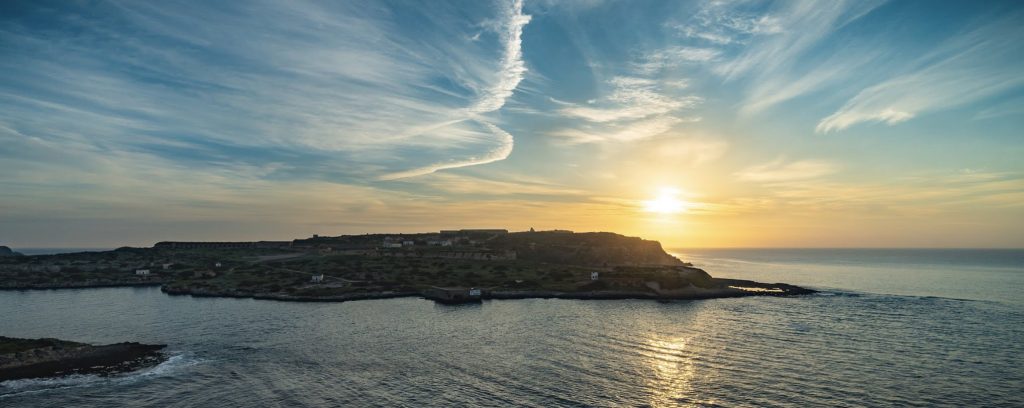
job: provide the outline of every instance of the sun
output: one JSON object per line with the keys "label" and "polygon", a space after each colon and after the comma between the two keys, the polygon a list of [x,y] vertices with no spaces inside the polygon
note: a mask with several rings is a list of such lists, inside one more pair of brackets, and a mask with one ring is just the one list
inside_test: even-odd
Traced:
{"label": "sun", "polygon": [[674,188],[662,188],[656,198],[649,200],[643,202],[645,211],[653,213],[664,214],[674,214],[683,212],[687,209],[688,205],[686,201],[679,199],[680,191]]}

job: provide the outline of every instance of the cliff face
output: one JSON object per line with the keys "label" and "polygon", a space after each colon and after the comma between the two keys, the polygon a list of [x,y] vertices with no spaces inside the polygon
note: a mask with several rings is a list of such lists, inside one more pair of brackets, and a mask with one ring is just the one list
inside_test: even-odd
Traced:
{"label": "cliff face", "polygon": [[496,248],[516,251],[518,260],[590,266],[647,265],[682,265],[681,261],[666,253],[659,242],[604,232],[586,233],[538,232],[521,232],[498,237],[490,241],[486,245]]}

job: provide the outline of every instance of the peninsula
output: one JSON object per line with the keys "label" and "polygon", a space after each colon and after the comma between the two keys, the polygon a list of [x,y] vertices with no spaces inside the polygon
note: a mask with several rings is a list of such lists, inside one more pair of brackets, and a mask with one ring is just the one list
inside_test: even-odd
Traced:
{"label": "peninsula", "polygon": [[118,286],[159,285],[167,294],[201,296],[236,297],[298,301],[334,301],[413,296],[425,297],[441,303],[459,303],[493,299],[544,298],[601,299],[699,299],[750,296],[784,296],[814,293],[809,289],[781,283],[767,283],[717,278],[666,253],[659,242],[605,232],[577,233],[565,230],[513,232],[501,229],[462,229],[432,233],[319,236],[288,241],[229,242],[160,242],[149,248],[120,248],[113,251],[9,257],[0,257],[0,289],[50,289]]}

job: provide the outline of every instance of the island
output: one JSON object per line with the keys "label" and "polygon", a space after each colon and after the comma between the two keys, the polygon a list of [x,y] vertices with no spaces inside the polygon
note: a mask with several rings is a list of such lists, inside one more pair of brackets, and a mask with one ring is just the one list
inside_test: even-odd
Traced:
{"label": "island", "polygon": [[20,339],[0,336],[0,382],[11,380],[53,377],[77,374],[94,374],[104,376],[133,371],[157,365],[168,358],[161,352],[165,345],[151,345],[129,342],[98,346],[49,338],[35,339]]}
{"label": "island", "polygon": [[643,299],[670,300],[757,296],[785,296],[809,294],[815,291],[782,283],[766,283],[713,277],[705,271],[667,254],[659,242],[607,232],[578,233],[564,230],[511,232],[503,229],[459,229],[428,233],[321,236],[283,241],[227,242],[160,242],[149,248],[121,248],[109,251],[11,257],[0,258],[0,289],[17,290],[158,285],[167,294],[178,295],[251,298],[293,301],[335,301],[416,296],[450,304],[496,299],[548,298],[589,299]]}
{"label": "island", "polygon": [[13,250],[6,246],[0,246],[0,257],[19,257],[24,255],[19,252],[13,251]]}

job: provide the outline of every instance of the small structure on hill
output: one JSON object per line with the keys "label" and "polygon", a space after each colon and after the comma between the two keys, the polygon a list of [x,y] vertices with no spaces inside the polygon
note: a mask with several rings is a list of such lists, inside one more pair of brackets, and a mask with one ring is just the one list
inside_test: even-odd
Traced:
{"label": "small structure on hill", "polygon": [[146,276],[150,274],[150,270],[148,269],[139,269],[135,270],[135,275],[140,276]]}
{"label": "small structure on hill", "polygon": [[324,275],[322,274],[318,274],[316,275],[312,275],[311,280],[312,283],[322,283],[324,279]]}
{"label": "small structure on hill", "polygon": [[394,237],[388,236],[383,239],[382,246],[384,248],[401,248],[403,245],[402,239],[398,237]]}
{"label": "small structure on hill", "polygon": [[599,272],[593,271],[595,272],[591,272],[590,278],[592,281],[596,281],[599,280]]}

